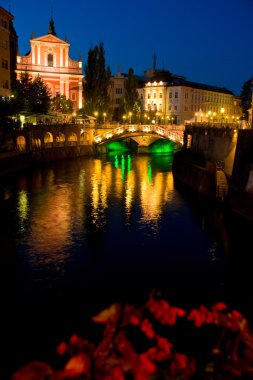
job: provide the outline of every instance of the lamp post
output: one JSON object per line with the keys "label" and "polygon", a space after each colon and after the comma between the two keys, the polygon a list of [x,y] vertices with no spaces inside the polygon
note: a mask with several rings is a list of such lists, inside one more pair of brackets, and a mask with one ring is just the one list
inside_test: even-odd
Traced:
{"label": "lamp post", "polygon": [[103,115],[104,123],[105,124],[106,113],[104,111]]}
{"label": "lamp post", "polygon": [[197,117],[198,115],[196,111],[195,116],[195,122],[197,122]]}
{"label": "lamp post", "polygon": [[129,112],[128,116],[129,114],[129,124],[131,124],[131,122],[132,112]]}
{"label": "lamp post", "polygon": [[123,125],[125,122],[126,116],[124,114],[123,117]]}

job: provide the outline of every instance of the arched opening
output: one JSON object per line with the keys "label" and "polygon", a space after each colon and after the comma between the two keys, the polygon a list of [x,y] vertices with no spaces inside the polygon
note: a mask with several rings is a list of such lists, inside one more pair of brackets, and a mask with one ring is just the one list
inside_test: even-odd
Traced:
{"label": "arched opening", "polygon": [[81,133],[80,138],[80,144],[81,144],[83,145],[88,143],[88,135],[86,131],[85,131]]}
{"label": "arched opening", "polygon": [[53,137],[52,133],[48,132],[47,131],[44,137],[44,143],[45,147],[52,147],[53,143]]}
{"label": "arched opening", "polygon": [[59,132],[56,137],[56,142],[57,146],[63,146],[65,141],[65,135],[61,132]]}
{"label": "arched opening", "polygon": [[26,141],[24,136],[18,136],[17,139],[17,149],[20,151],[25,151],[26,149]]}
{"label": "arched opening", "polygon": [[36,139],[32,139],[32,149],[35,150],[40,150],[41,148],[41,140],[38,138],[34,138]]}
{"label": "arched opening", "polygon": [[69,145],[76,145],[77,143],[77,137],[76,133],[72,132],[71,133],[68,137],[68,141]]}
{"label": "arched opening", "polygon": [[53,67],[53,55],[52,54],[48,54],[48,58],[47,56],[48,60],[48,66]]}

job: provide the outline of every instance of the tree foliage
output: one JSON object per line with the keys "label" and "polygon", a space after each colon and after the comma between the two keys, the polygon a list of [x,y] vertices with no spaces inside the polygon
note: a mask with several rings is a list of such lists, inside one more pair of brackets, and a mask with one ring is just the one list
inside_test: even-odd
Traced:
{"label": "tree foliage", "polygon": [[241,97],[242,102],[242,106],[243,114],[245,119],[248,120],[248,110],[251,108],[252,104],[252,99],[253,81],[253,77],[252,77],[243,84],[240,97]]}
{"label": "tree foliage", "polygon": [[38,113],[47,114],[50,108],[51,102],[51,95],[50,91],[45,83],[44,83],[39,75],[33,80],[28,73],[21,73],[20,79],[16,83],[15,89],[13,90],[15,102],[18,110],[18,112],[22,111],[34,113]]}
{"label": "tree foliage", "polygon": [[73,103],[71,100],[66,98],[66,95],[58,95],[52,99],[51,109],[52,111],[53,112],[65,114],[70,114],[72,113],[74,108]]}
{"label": "tree foliage", "polygon": [[137,90],[138,82],[137,78],[134,76],[134,72],[132,68],[130,68],[128,72],[128,76],[125,83],[125,90],[120,102],[120,110],[119,112],[122,118],[123,115],[127,115],[131,112],[133,115],[132,119],[135,120],[140,116],[140,110],[141,112],[140,103],[138,92]]}
{"label": "tree foliage", "polygon": [[106,67],[104,44],[100,43],[98,47],[97,44],[94,48],[90,48],[86,65],[85,66],[85,73],[84,96],[84,107],[82,111],[83,113],[89,115],[93,115],[96,111],[98,114],[98,120],[102,120],[104,112],[108,115],[111,113],[111,102],[109,92],[110,87],[111,83],[111,71],[109,66]]}

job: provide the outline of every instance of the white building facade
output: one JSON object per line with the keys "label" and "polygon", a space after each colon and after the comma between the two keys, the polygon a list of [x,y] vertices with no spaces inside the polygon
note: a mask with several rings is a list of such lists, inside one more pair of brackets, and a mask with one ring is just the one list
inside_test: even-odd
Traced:
{"label": "white building facade", "polygon": [[237,123],[242,115],[240,98],[235,96],[232,92],[226,89],[187,81],[180,77],[168,82],[160,81],[158,76],[156,80],[151,80],[145,83],[143,87],[138,89],[139,94],[142,104],[142,108],[146,115],[151,114],[156,115],[156,119],[163,123],[184,124],[188,121],[222,123]]}

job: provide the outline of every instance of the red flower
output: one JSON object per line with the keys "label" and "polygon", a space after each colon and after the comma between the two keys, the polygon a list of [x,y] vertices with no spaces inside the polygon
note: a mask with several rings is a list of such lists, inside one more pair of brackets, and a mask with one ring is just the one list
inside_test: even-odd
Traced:
{"label": "red flower", "polygon": [[171,373],[172,377],[175,377],[179,375],[183,375],[187,378],[190,378],[195,372],[195,361],[191,361],[188,359],[186,355],[176,353],[173,358],[173,360],[170,366]]}
{"label": "red flower", "polygon": [[93,321],[97,323],[101,323],[105,324],[109,322],[114,322],[118,321],[121,309],[121,306],[118,304],[113,304],[108,308],[104,310],[100,313],[92,318]]}
{"label": "red flower", "polygon": [[182,309],[170,306],[165,300],[154,300],[153,298],[149,298],[151,299],[147,302],[147,307],[150,312],[152,313],[156,320],[162,324],[174,325],[176,323],[177,317],[182,317],[187,313]]}
{"label": "red flower", "polygon": [[53,369],[47,364],[42,362],[34,361],[25,366],[14,373],[12,377],[12,380],[34,380],[43,379],[54,380],[55,378]]}
{"label": "red flower", "polygon": [[57,353],[62,356],[63,355],[69,352],[69,348],[67,344],[64,342],[63,342],[59,344],[56,349]]}
{"label": "red flower", "polygon": [[141,331],[144,332],[145,335],[150,339],[154,339],[155,335],[155,333],[153,329],[153,326],[148,319],[146,319],[142,321],[141,326]]}

